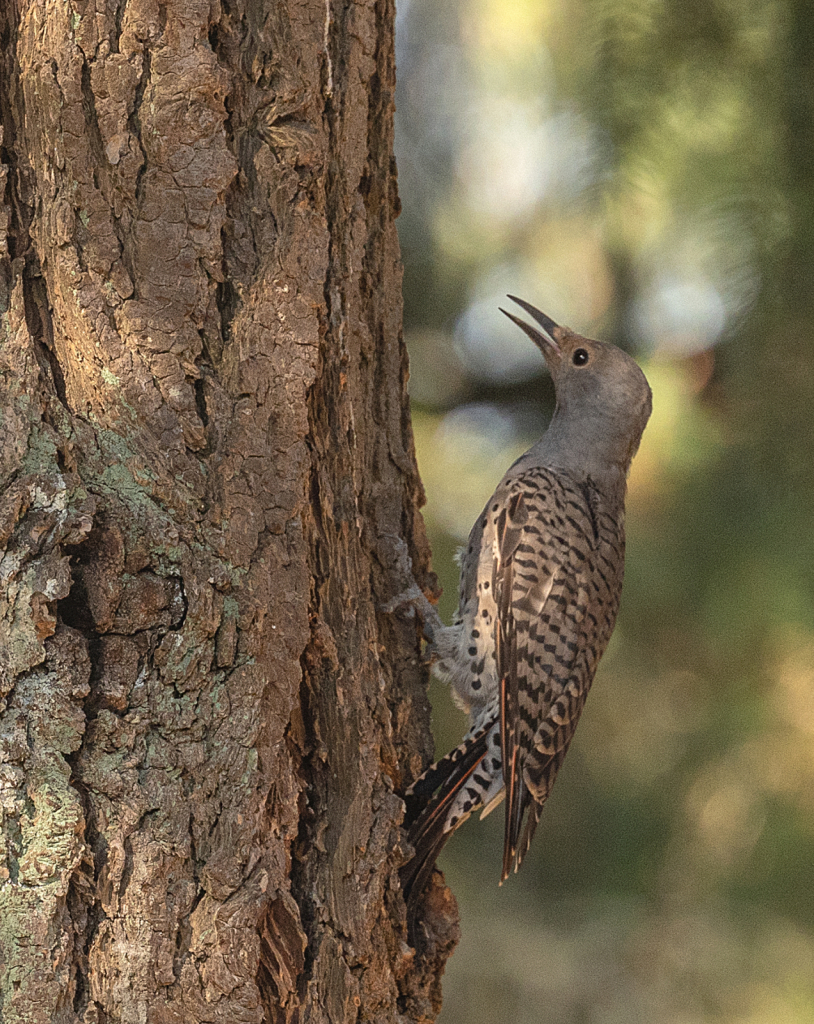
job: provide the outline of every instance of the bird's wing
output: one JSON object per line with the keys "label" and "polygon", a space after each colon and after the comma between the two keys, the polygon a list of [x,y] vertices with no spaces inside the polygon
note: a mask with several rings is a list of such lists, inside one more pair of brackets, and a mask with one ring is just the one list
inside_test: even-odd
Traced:
{"label": "bird's wing", "polygon": [[[571,739],[582,704],[568,695],[582,692],[581,679],[575,674],[583,645],[583,621],[588,610],[588,577],[590,535],[573,525],[591,522],[575,493],[563,491],[552,473],[545,489],[524,487],[522,478],[513,485],[496,522],[493,581],[497,612],[495,631],[497,671],[500,682],[501,746],[506,797],[506,816],[502,878],[506,878],[513,864],[516,870],[530,842],[543,804]],[[530,809],[522,843],[523,820]]]}

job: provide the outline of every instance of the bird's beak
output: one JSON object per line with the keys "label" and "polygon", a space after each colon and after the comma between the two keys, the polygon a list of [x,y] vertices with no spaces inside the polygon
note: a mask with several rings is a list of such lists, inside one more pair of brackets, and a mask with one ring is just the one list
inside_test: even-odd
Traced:
{"label": "bird's beak", "polygon": [[516,297],[509,295],[508,297],[526,311],[543,329],[544,333],[529,325],[511,313],[501,308],[502,312],[518,326],[537,346],[541,351],[551,371],[558,365],[562,357],[562,351],[554,337],[554,331],[559,329],[555,322],[530,304]]}

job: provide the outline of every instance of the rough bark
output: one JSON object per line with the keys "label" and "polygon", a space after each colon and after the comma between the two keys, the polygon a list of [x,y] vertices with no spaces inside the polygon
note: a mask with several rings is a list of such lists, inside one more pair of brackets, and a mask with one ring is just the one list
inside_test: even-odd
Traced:
{"label": "rough bark", "polygon": [[419,955],[408,947],[397,870],[404,857],[399,793],[427,761],[430,737],[415,625],[383,614],[380,605],[406,584],[397,567],[403,537],[425,583],[427,558],[406,396],[393,139],[393,1],[283,3],[261,0],[9,0],[0,7],[0,253],[0,807],[0,1021],[13,1022],[271,1022],[431,1020],[439,1007],[438,975],[457,938],[452,896],[437,881],[427,900],[426,946]]}

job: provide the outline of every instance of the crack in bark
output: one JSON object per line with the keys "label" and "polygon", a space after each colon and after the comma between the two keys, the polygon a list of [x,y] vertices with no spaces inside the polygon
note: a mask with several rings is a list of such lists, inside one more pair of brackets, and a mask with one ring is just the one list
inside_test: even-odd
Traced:
{"label": "crack in bark", "polygon": [[62,405],[70,412],[71,410],[67,400],[64,374],[55,349],[52,318],[45,280],[38,271],[36,258],[31,251],[25,262],[25,269],[23,277],[23,292],[26,321],[30,335],[36,347],[37,358],[43,374],[50,382],[54,393]]}
{"label": "crack in bark", "polygon": [[117,0],[113,14],[113,25],[109,34],[109,40],[112,53],[120,53],[120,43],[122,28],[123,17],[127,0]]}
{"label": "crack in bark", "polygon": [[[130,228],[132,232],[143,198],[143,182],[148,166],[147,152],[142,141],[142,129],[140,113],[146,91],[151,80],[151,50],[145,47],[141,55],[142,61],[141,76],[135,90],[132,110],[129,114],[127,122],[130,133],[138,145],[142,156],[142,162],[136,175],[133,193],[133,202],[132,219]],[[138,289],[138,277],[130,260],[126,265],[132,279],[134,288]],[[127,246],[121,257],[126,259]]]}
{"label": "crack in bark", "polygon": [[[90,147],[93,158],[94,179],[93,183],[96,188],[101,189],[96,176],[100,172],[105,173],[108,165],[105,149],[99,125],[96,107],[96,100],[91,81],[90,65],[87,56],[83,54],[83,58],[80,79],[83,115]],[[56,62],[53,62],[54,77],[57,81]]]}

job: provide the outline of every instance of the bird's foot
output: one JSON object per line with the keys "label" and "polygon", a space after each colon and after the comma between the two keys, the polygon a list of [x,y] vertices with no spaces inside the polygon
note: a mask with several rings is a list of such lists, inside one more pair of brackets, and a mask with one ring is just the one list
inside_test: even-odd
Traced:
{"label": "bird's foot", "polygon": [[434,641],[445,627],[437,611],[417,584],[413,575],[412,561],[407,546],[401,538],[395,538],[394,550],[397,574],[403,579],[413,581],[408,587],[382,606],[382,610],[389,615],[404,609],[407,617],[413,618],[417,610],[422,620],[424,637],[430,646],[425,653],[429,661],[436,660]]}
{"label": "bird's foot", "polygon": [[416,583],[382,606],[382,610],[386,613],[391,614],[404,609],[408,618],[413,618],[417,610],[423,622],[423,634],[429,645],[427,652],[428,659],[433,661],[433,644],[434,640],[444,625],[437,611]]}

